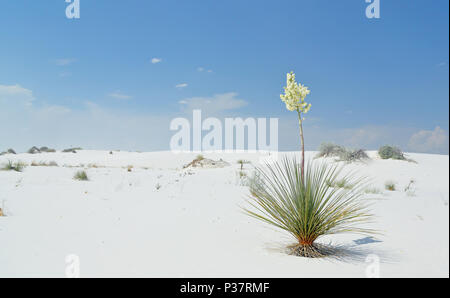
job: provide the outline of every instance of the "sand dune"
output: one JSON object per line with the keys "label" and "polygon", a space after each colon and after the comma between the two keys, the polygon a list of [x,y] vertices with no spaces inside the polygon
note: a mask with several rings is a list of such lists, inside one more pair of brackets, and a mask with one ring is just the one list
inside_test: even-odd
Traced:
{"label": "sand dune", "polygon": [[[380,276],[385,277],[449,277],[449,155],[407,154],[418,163],[378,159],[375,152],[369,152],[372,161],[347,165],[346,170],[357,170],[373,179],[373,187],[381,193],[367,194],[367,198],[378,198],[372,208],[378,219],[374,227],[383,231],[383,235],[373,239],[358,235],[343,235],[324,237],[319,241],[339,246],[348,253],[341,259],[307,259],[286,255],[282,248],[291,242],[289,235],[256,221],[241,212],[240,206],[246,206],[247,187],[239,174],[238,159],[244,159],[253,163],[244,165],[244,172],[251,176],[253,165],[258,165],[261,155],[247,153],[225,153],[203,154],[208,158],[227,161],[230,165],[222,168],[182,168],[195,158],[197,154],[174,154],[170,152],[139,153],[135,152],[81,151],[77,153],[53,153],[6,155],[0,157],[0,165],[8,161],[22,161],[28,164],[55,161],[58,167],[28,166],[22,172],[0,171],[0,207],[6,216],[0,218],[0,277],[64,277],[67,265],[66,256],[73,254],[79,256],[81,277],[347,277],[365,277],[373,255],[380,259]],[[91,181],[77,181],[73,179],[75,172],[84,168]],[[389,180],[396,182],[397,191],[386,191],[383,184]],[[409,192],[403,191],[411,180],[415,180]],[[307,152],[307,158],[312,158],[315,152]]]}

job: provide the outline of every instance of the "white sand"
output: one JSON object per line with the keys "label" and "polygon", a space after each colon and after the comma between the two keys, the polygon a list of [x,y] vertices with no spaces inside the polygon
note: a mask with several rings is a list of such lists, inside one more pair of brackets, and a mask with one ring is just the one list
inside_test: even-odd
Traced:
{"label": "white sand", "polygon": [[[380,259],[380,277],[449,277],[449,157],[440,155],[408,154],[419,163],[375,159],[367,164],[352,164],[347,167],[374,178],[374,186],[381,190],[381,194],[366,196],[379,198],[373,208],[378,220],[374,227],[385,231],[376,241],[363,241],[361,235],[342,235],[326,237],[319,241],[347,246],[354,253],[342,260],[326,259],[307,259],[285,255],[280,248],[291,242],[289,235],[248,217],[242,213],[239,206],[246,206],[247,188],[239,182],[237,160],[243,158],[258,164],[259,157],[252,154],[205,154],[207,158],[227,160],[232,166],[219,169],[199,169],[183,170],[182,166],[191,161],[196,154],[175,155],[169,152],[143,153],[115,152],[112,156],[106,151],[80,151],[76,154],[66,153],[25,154],[0,156],[0,165],[9,159],[27,162],[56,161],[60,167],[27,167],[24,172],[0,171],[0,204],[7,216],[0,218],[0,277],[64,277],[66,268],[65,257],[71,253],[80,256],[81,277],[365,277],[368,264],[364,262],[367,255],[376,254]],[[80,164],[84,165],[90,178],[88,182],[74,181],[73,176]],[[397,192],[384,191],[384,184],[388,179],[397,182]],[[403,190],[412,178],[416,181],[414,196],[408,195]],[[134,165],[131,173],[122,167]],[[246,172],[250,173],[251,165],[245,165]],[[370,152],[371,157],[376,157],[376,152]],[[86,166],[94,163],[98,168]],[[312,157],[314,153],[309,151],[307,156]]]}

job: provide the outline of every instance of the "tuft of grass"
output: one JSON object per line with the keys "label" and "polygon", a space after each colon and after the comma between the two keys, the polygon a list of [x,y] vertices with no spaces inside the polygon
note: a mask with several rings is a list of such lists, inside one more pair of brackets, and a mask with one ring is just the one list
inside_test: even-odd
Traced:
{"label": "tuft of grass", "polygon": [[158,190],[162,188],[160,187],[162,187],[160,183],[157,183],[155,187],[157,191]]}
{"label": "tuft of grass", "polygon": [[406,160],[406,158],[404,155],[404,154],[401,149],[393,146],[386,145],[379,148],[378,153],[381,159],[387,159],[402,160]]}
{"label": "tuft of grass", "polygon": [[385,184],[385,189],[389,191],[396,191],[396,183],[392,181],[387,181]]}
{"label": "tuft of grass", "polygon": [[202,155],[201,154],[197,155],[197,156],[195,160],[197,161],[201,161],[205,159],[206,158]]}
{"label": "tuft of grass", "polygon": [[326,181],[327,186],[333,188],[337,188],[352,189],[353,187],[353,185],[349,184],[347,180],[343,178],[344,179],[339,179],[332,182],[333,181]]}
{"label": "tuft of grass", "polygon": [[135,167],[132,165],[128,165],[127,167],[127,171],[130,172],[132,172],[132,169]]}
{"label": "tuft of grass", "polygon": [[240,159],[242,160],[238,160],[237,162],[240,166],[240,170],[242,171],[245,164],[250,164],[250,161],[244,160]]}
{"label": "tuft of grass", "polygon": [[290,254],[306,257],[323,257],[333,252],[316,243],[316,240],[325,235],[329,235],[348,232],[352,233],[375,234],[375,230],[358,226],[372,221],[373,215],[369,213],[368,202],[363,199],[366,184],[365,179],[354,178],[354,174],[349,174],[344,177],[347,183],[353,185],[353,189],[339,188],[334,188],[330,186],[335,184],[339,179],[342,167],[332,166],[325,163],[320,164],[309,162],[305,172],[304,181],[301,177],[301,164],[295,159],[285,157],[282,161],[271,164],[266,164],[265,168],[256,168],[259,178],[258,180],[253,180],[249,187],[251,195],[249,202],[253,209],[244,209],[247,214],[257,219],[288,232],[297,240],[296,244],[289,247]]}
{"label": "tuft of grass", "polygon": [[75,173],[74,178],[75,180],[84,181],[88,181],[89,179],[87,173],[84,171],[79,171]]}
{"label": "tuft of grass", "polygon": [[9,161],[5,164],[3,166],[1,169],[5,171],[11,171],[22,172],[26,166],[26,164],[20,161],[14,162],[10,161],[12,160],[7,160]]}
{"label": "tuft of grass", "polygon": [[363,191],[367,194],[382,194],[382,191],[380,189],[372,187],[373,188],[367,188]]}

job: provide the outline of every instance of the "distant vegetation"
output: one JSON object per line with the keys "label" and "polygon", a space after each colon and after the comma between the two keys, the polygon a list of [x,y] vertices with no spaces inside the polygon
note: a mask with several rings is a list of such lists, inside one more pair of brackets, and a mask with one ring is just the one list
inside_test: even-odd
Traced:
{"label": "distant vegetation", "polygon": [[393,146],[386,145],[379,148],[378,153],[381,159],[387,159],[402,160],[406,160],[404,154],[401,149]]}
{"label": "distant vegetation", "polygon": [[78,147],[74,148],[71,148],[65,149],[61,152],[66,153],[77,153],[77,151],[83,150],[82,148]]}
{"label": "distant vegetation", "polygon": [[58,165],[55,161],[45,162],[44,161],[38,162],[33,161],[31,164],[31,166],[36,167],[57,167]]}
{"label": "distant vegetation", "polygon": [[385,184],[385,189],[389,191],[396,191],[396,183],[392,181],[387,181]]}
{"label": "distant vegetation", "polygon": [[238,160],[237,162],[240,166],[241,171],[243,170],[244,164],[250,164],[250,161],[244,160],[240,159],[242,160]]}
{"label": "distant vegetation", "polygon": [[349,149],[339,145],[332,143],[322,143],[319,148],[319,152],[315,158],[328,157],[337,157],[338,161],[353,162],[361,161],[370,159],[369,157],[363,149]]}
{"label": "distant vegetation", "polygon": [[79,171],[74,175],[74,179],[76,180],[83,181],[88,181],[89,179],[86,172],[84,171]]}
{"label": "distant vegetation", "polygon": [[5,171],[11,171],[22,172],[23,170],[26,166],[26,164],[20,161],[14,162],[13,164],[13,162],[9,160],[6,164],[5,163],[1,169]]}

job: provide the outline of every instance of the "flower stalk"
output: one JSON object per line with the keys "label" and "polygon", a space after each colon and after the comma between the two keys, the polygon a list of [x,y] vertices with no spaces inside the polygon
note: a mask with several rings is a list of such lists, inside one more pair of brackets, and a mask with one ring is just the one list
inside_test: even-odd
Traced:
{"label": "flower stalk", "polygon": [[281,100],[286,104],[286,108],[291,111],[297,111],[299,123],[301,146],[301,181],[304,182],[305,147],[304,144],[303,121],[304,120],[303,115],[309,112],[311,105],[305,101],[306,96],[310,94],[310,90],[305,86],[295,81],[295,73],[291,72],[287,74],[287,83],[284,89],[285,93],[280,96]]}

